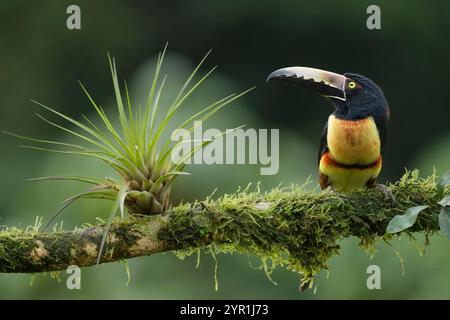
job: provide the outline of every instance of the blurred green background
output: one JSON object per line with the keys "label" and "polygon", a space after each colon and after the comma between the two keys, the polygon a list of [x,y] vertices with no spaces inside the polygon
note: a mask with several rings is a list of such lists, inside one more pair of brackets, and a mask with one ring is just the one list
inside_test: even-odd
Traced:
{"label": "blurred green background", "polygon": [[[311,66],[339,72],[356,72],[368,76],[382,87],[390,104],[392,116],[381,181],[394,181],[402,175],[405,168],[420,168],[422,175],[429,175],[435,167],[439,174],[450,169],[450,146],[448,73],[450,69],[450,59],[448,1],[276,1],[43,1],[18,1],[0,2],[0,102],[1,108],[0,129],[44,139],[73,139],[43,123],[32,114],[40,109],[29,101],[35,99],[78,119],[84,114],[92,118],[94,113],[76,81],[82,81],[100,104],[113,111],[113,91],[107,64],[106,51],[116,57],[120,75],[128,80],[134,100],[141,100],[150,81],[157,52],[169,41],[169,48],[164,72],[169,74],[169,93],[176,90],[194,66],[211,47],[213,51],[202,71],[217,64],[219,69],[179,115],[180,119],[211,101],[252,86],[256,89],[213,118],[209,125],[220,128],[230,128],[243,124],[253,128],[280,128],[280,172],[273,176],[259,176],[259,166],[228,165],[216,166],[197,165],[186,168],[193,176],[179,178],[173,193],[173,202],[203,198],[218,187],[217,195],[233,191],[240,185],[260,181],[265,190],[280,184],[301,183],[309,176],[316,178],[316,153],[323,124],[332,108],[326,100],[301,88],[279,83],[265,84],[266,75],[277,68],[295,65]],[[406,239],[393,241],[393,248],[381,243],[373,260],[358,248],[356,239],[343,241],[341,255],[332,259],[329,278],[325,272],[317,278],[317,292],[299,293],[298,275],[283,269],[276,270],[272,277],[279,285],[273,285],[261,271],[249,268],[249,259],[257,265],[255,257],[239,256],[219,256],[219,292],[214,291],[212,256],[203,255],[200,269],[196,269],[194,256],[181,261],[170,253],[132,259],[128,262],[132,277],[128,287],[125,267],[121,262],[82,270],[82,289],[69,291],[65,284],[67,274],[61,273],[59,282],[48,275],[36,275],[32,284],[30,275],[0,274],[0,298],[42,299],[47,298],[135,298],[140,299],[191,298],[273,298],[277,299],[360,298],[376,299],[385,298],[450,298],[450,240],[438,235],[433,237],[424,257],[419,256],[418,248],[423,247],[423,238],[419,236],[416,243]],[[111,172],[102,164],[95,161],[16,148],[21,142],[9,136],[0,135],[1,201],[0,225],[23,226],[33,224],[36,216],[43,216],[46,222],[56,211],[58,203],[84,187],[76,184],[52,182],[27,183],[25,178],[63,174],[92,174],[100,179]],[[108,215],[109,203],[98,201],[84,201],[67,210],[60,219],[67,229]],[[72,32],[66,28],[66,7],[74,3],[81,7],[82,30]],[[369,291],[366,287],[366,267],[372,264],[380,265],[382,274],[382,290]],[[377,3],[381,8],[382,30],[369,31],[366,27],[366,7]],[[404,276],[396,250],[400,252],[404,262]]]}

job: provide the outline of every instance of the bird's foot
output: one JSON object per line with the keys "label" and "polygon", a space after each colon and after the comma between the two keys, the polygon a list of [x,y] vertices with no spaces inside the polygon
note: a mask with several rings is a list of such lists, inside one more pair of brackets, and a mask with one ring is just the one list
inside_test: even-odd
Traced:
{"label": "bird's foot", "polygon": [[326,190],[327,191],[342,198],[346,199],[351,198],[346,193],[342,192],[339,191],[334,188],[333,186],[329,185],[324,191]]}
{"label": "bird's foot", "polygon": [[372,185],[372,188],[374,188],[381,192],[384,195],[385,199],[390,200],[393,202],[397,201],[394,195],[389,187],[383,184],[377,184],[379,183]]}

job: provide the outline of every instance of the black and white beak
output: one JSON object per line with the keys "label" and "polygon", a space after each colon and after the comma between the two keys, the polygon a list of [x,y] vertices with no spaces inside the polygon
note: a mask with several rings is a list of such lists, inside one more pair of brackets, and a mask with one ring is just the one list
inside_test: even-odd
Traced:
{"label": "black and white beak", "polygon": [[347,78],[343,75],[319,69],[304,67],[289,67],[280,69],[273,72],[267,77],[267,81],[274,80],[280,80],[292,82],[308,88],[326,97],[333,98],[345,101],[346,97],[345,89]]}

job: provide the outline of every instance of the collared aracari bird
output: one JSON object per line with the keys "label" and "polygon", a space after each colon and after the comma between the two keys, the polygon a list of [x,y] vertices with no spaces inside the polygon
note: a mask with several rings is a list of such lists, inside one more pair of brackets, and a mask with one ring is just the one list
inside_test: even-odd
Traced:
{"label": "collared aracari bird", "polygon": [[339,74],[323,70],[305,67],[290,67],[277,70],[270,74],[266,80],[283,80],[295,83],[313,90],[328,98],[336,109],[329,117],[323,130],[318,159],[319,171],[319,180],[322,190],[330,186],[335,190],[346,192],[360,188],[381,186],[384,192],[393,195],[381,185],[377,185],[376,181],[382,166],[382,157],[386,139],[386,125],[390,115],[388,104],[381,88],[371,80],[361,75],[352,73]]}

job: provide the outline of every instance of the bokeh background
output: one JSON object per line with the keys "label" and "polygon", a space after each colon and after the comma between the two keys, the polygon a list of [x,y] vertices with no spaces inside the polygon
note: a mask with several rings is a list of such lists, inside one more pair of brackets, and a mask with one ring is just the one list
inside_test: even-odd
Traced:
{"label": "bokeh background", "polygon": [[[212,119],[211,127],[230,128],[243,124],[253,128],[280,128],[280,172],[273,176],[259,176],[259,166],[225,165],[187,167],[193,176],[179,178],[173,193],[173,202],[205,197],[217,188],[216,195],[234,191],[239,186],[261,181],[264,191],[279,184],[302,183],[310,176],[316,179],[316,153],[323,124],[332,108],[326,100],[301,88],[281,83],[265,84],[266,75],[277,68],[295,65],[313,66],[338,72],[356,72],[369,76],[383,88],[391,107],[392,116],[381,181],[394,181],[402,175],[405,168],[419,168],[423,176],[432,173],[434,166],[439,174],[450,169],[450,146],[448,73],[450,69],[450,58],[448,1],[286,1],[86,1],[18,1],[0,1],[0,129],[40,138],[68,140],[73,139],[41,122],[33,113],[43,111],[29,101],[35,99],[79,119],[81,115],[96,116],[76,81],[82,81],[101,105],[113,112],[113,91],[107,64],[107,51],[116,57],[120,75],[128,80],[134,100],[142,99],[151,78],[157,52],[169,43],[165,70],[169,75],[168,96],[176,90],[194,66],[210,48],[214,49],[202,72],[217,64],[219,68],[179,115],[180,119],[205,104],[228,94],[255,86],[255,90]],[[214,291],[214,264],[211,256],[202,254],[201,267],[195,270],[195,257],[181,261],[170,253],[132,259],[128,263],[132,278],[128,285],[125,264],[117,263],[82,270],[82,290],[67,290],[65,283],[67,275],[62,273],[59,281],[48,275],[31,275],[0,274],[0,298],[45,299],[79,298],[118,299],[245,298],[249,299],[388,298],[450,298],[450,240],[436,234],[423,257],[419,253],[424,241],[420,235],[415,243],[406,239],[394,241],[391,247],[379,242],[378,252],[372,260],[359,249],[355,239],[343,241],[341,255],[332,259],[329,276],[325,271],[317,278],[317,292],[298,292],[298,275],[283,269],[276,270],[272,277],[279,285],[271,284],[262,271],[249,268],[249,260],[257,264],[255,257],[239,256],[219,256],[219,292]],[[74,183],[45,182],[27,183],[25,178],[63,174],[91,174],[100,178],[111,173],[104,165],[95,161],[16,148],[22,141],[0,134],[1,156],[0,225],[25,226],[34,224],[36,216],[43,216],[46,222],[56,211],[58,202],[85,187]],[[67,210],[57,222],[63,221],[66,229],[107,216],[110,203],[98,201],[84,201]],[[371,264],[380,265],[382,273],[382,290],[369,291],[366,287],[366,267]],[[82,30],[72,32],[66,28],[66,7],[74,3],[81,7]],[[366,27],[366,7],[377,3],[381,8],[382,30],[369,31]],[[404,275],[400,261],[397,250],[404,261]]]}

